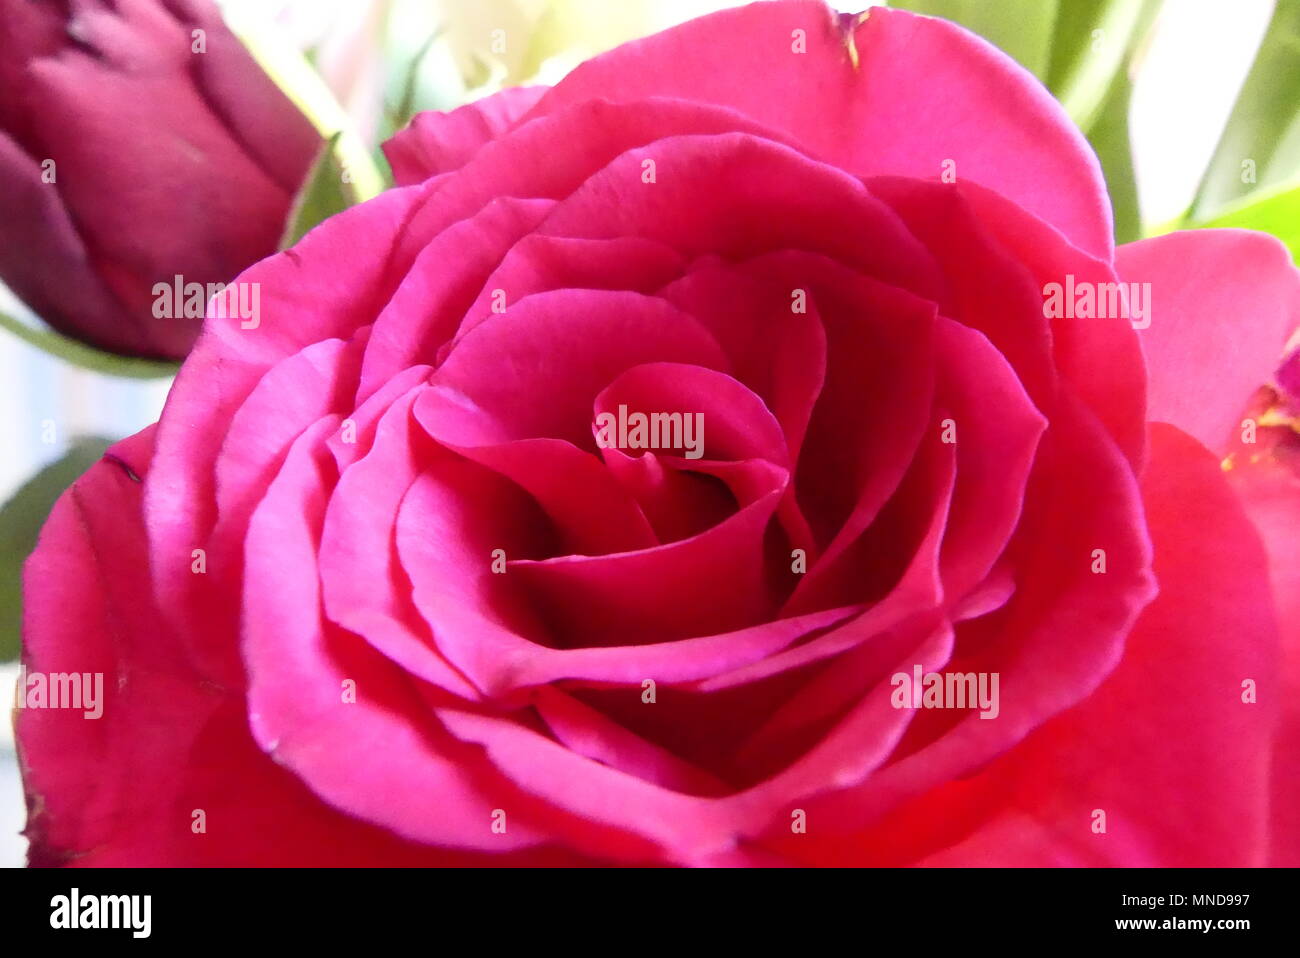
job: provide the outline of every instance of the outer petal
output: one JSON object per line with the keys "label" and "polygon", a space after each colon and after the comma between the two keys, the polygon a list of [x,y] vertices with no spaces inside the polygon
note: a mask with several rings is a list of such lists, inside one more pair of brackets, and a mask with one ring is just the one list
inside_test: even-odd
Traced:
{"label": "outer petal", "polygon": [[1148,366],[1148,420],[1172,423],[1213,450],[1223,449],[1245,403],[1276,363],[1286,337],[1300,319],[1300,273],[1293,267],[1286,247],[1270,235],[1241,230],[1206,230],[1180,232],[1128,244],[1117,250],[1117,269],[1124,282],[1150,284],[1150,326],[1139,331]]}
{"label": "outer petal", "polygon": [[507,130],[536,104],[549,88],[544,86],[508,88],[488,97],[447,112],[429,111],[418,114],[409,125],[384,144],[383,149],[398,185],[412,185],[439,174],[459,169],[485,144]]}
{"label": "outer petal", "polygon": [[[260,262],[240,276],[239,282],[257,284],[262,291],[260,324],[246,330],[238,320],[211,319],[171,389],[158,431],[158,457],[145,491],[155,598],[166,620],[180,626],[205,600],[207,593],[182,559],[207,541],[215,523],[215,465],[228,424],[269,369],[312,344],[331,339],[348,339],[373,318],[397,281],[390,270],[391,246],[424,188],[394,189],[329,219],[292,248]],[[205,650],[203,659],[229,659],[229,650]],[[368,242],[358,245],[351,236],[366,236]]]}
{"label": "outer petal", "polygon": [[[1209,452],[1174,428],[1156,424],[1151,433],[1151,460],[1142,485],[1162,592],[1133,628],[1119,666],[1088,700],[1048,723],[978,776],[941,787],[886,820],[857,846],[856,854],[872,861],[920,860],[931,865],[1025,866],[1084,865],[1184,867],[1261,865],[1266,861],[1271,750],[1282,688],[1277,675],[1277,635],[1263,549],[1254,530]],[[1258,699],[1254,705],[1242,701],[1242,680],[1255,680]],[[1096,809],[1106,812],[1106,833],[1093,832]]]}
{"label": "outer petal", "polygon": [[[254,865],[392,865],[566,863],[573,857],[540,850],[499,858],[452,853],[407,842],[378,827],[357,822],[328,808],[253,745],[241,697],[191,673],[173,633],[160,623],[149,597],[146,546],[140,521],[142,478],[148,471],[154,439],[153,427],[113,447],[59,502],[26,569],[25,667],[31,672],[103,672],[104,711],[100,719],[86,719],[81,711],[61,709],[19,710],[16,725],[29,809],[30,858],[33,865],[129,866]],[[194,831],[195,809],[204,811],[206,832]]]}
{"label": "outer petal", "polygon": [[530,118],[591,98],[624,102],[651,95],[724,105],[789,136],[812,154],[861,175],[896,174],[937,179],[950,159],[959,175],[998,191],[1059,228],[1079,248],[1108,260],[1112,251],[1111,218],[1105,185],[1096,158],[1059,105],[1033,77],[996,48],[949,22],[876,7],[863,18],[840,18],[822,2],[791,0],[726,10],[617,48],[578,67],[538,103]]}
{"label": "outer petal", "polygon": [[[1255,523],[1269,555],[1269,573],[1277,603],[1282,639],[1282,660],[1280,668],[1281,723],[1275,745],[1272,784],[1273,805],[1270,826],[1270,865],[1285,867],[1300,867],[1300,534],[1300,474],[1286,464],[1286,456],[1295,452],[1274,449],[1260,456],[1236,456],[1228,478],[1242,498],[1243,505]],[[1294,434],[1287,433],[1288,445],[1300,444]]]}

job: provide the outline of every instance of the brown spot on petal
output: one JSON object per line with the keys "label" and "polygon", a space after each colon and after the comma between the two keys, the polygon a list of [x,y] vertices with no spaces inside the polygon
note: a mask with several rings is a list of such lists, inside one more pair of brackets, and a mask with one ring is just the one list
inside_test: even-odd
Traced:
{"label": "brown spot on petal", "polygon": [[104,459],[117,465],[124,471],[131,480],[138,483],[142,481],[140,476],[122,459],[110,453],[105,453],[103,457]]}
{"label": "brown spot on petal", "polygon": [[838,13],[837,18],[837,24],[841,33],[841,37],[849,56],[852,66],[855,71],[860,67],[860,57],[856,46],[855,35],[857,28],[870,17],[870,9],[858,13]]}

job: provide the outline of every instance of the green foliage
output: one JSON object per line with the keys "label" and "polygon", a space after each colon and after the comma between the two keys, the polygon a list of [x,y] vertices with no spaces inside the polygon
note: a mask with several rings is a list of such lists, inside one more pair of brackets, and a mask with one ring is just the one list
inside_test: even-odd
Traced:
{"label": "green foliage", "polygon": [[1287,186],[1295,186],[1295,179],[1300,170],[1300,1],[1283,0],[1277,4],[1261,46],[1232,111],[1192,207],[1191,220],[1199,225],[1213,220],[1231,209],[1239,208],[1241,201],[1255,192],[1272,193]]}
{"label": "green foliage", "polygon": [[74,440],[65,455],[36,474],[0,509],[0,662],[18,657],[20,645],[23,564],[35,547],[39,533],[57,499],[72,483],[98,461],[111,443],[103,438],[88,437]]}
{"label": "green foliage", "polygon": [[59,333],[49,328],[36,328],[0,312],[0,326],[36,348],[76,366],[97,372],[120,377],[148,379],[173,376],[179,368],[178,363],[127,357],[100,350]]}

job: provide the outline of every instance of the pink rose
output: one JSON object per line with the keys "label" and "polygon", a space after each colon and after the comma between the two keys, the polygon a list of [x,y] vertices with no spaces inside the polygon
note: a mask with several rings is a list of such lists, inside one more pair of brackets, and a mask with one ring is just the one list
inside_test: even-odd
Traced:
{"label": "pink rose", "polygon": [[178,303],[157,311],[155,285],[224,283],[277,248],[291,201],[322,142],[317,133],[224,25],[211,0],[0,0],[0,178],[0,278],[41,317],[60,331],[108,350],[142,356],[183,358],[202,325]]}
{"label": "pink rose", "polygon": [[1274,565],[1218,460],[1300,311],[1300,284],[1283,247],[1268,236],[1232,231],[1176,234],[1113,250],[1109,204],[1096,160],[1049,94],[1003,54],[953,25],[885,8],[841,18],[815,2],[772,2],[710,16],[593,59],[551,90],[516,90],[446,115],[424,115],[387,147],[402,187],[343,214],[239,277],[262,290],[256,329],[212,313],[157,426],[119,444],[59,502],[27,571],[26,668],[107,674],[103,719],[47,708],[19,713],[34,864],[935,864],[1242,865],[1296,861],[1295,720],[1280,713],[1297,660],[1293,634],[1285,667],[1269,580],[1292,581],[1280,551]]}

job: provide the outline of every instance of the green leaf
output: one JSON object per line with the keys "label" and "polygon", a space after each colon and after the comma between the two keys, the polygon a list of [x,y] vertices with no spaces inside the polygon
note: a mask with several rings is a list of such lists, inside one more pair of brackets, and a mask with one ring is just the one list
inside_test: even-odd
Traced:
{"label": "green leaf", "polygon": [[[1237,201],[1255,191],[1276,189],[1300,173],[1300,2],[1281,0],[1276,6],[1261,46],[1236,102],[1192,206],[1191,218],[1199,223],[1217,216]],[[1248,160],[1254,164],[1253,183],[1243,166]]]}
{"label": "green leaf", "polygon": [[1290,251],[1294,262],[1300,264],[1300,186],[1291,185],[1262,197],[1254,195],[1247,201],[1225,211],[1218,216],[1205,222],[1195,224],[1199,228],[1238,228],[1262,231],[1275,235],[1286,244]]}
{"label": "green leaf", "polygon": [[443,32],[441,27],[431,33],[414,51],[409,60],[401,69],[402,80],[400,88],[398,101],[395,106],[386,109],[386,119],[394,131],[402,129],[419,110],[420,73],[430,51]]}
{"label": "green leaf", "polygon": [[[928,0],[891,0],[890,6],[922,14],[951,20],[980,35],[1010,55],[1041,79],[1046,79],[1052,61],[1053,33],[1057,16],[1058,0]],[[1075,0],[1062,4],[1068,8]]]}
{"label": "green leaf", "polygon": [[[1144,0],[1140,3],[1122,3],[1124,15],[1116,15],[1110,0],[1072,7],[1069,15],[1076,19],[1060,25],[1058,52],[1064,50],[1072,42],[1082,42],[1085,62],[1090,56],[1109,71],[1107,89],[1094,105],[1092,84],[1100,81],[1102,74],[1094,67],[1079,64],[1077,47],[1073,58],[1054,61],[1063,73],[1055,79],[1061,84],[1061,95],[1069,98],[1078,115],[1073,114],[1099,157],[1113,207],[1115,241],[1120,244],[1140,239],[1143,233],[1129,127],[1133,65],[1161,7],[1162,0]],[[1095,19],[1079,21],[1080,9],[1091,4]],[[1086,39],[1078,37],[1081,30],[1086,31]]]}
{"label": "green leaf", "polygon": [[22,585],[22,565],[35,547],[40,530],[58,498],[72,483],[98,461],[111,443],[107,439],[87,437],[74,440],[64,456],[38,473],[17,491],[0,510],[0,661],[8,661],[18,657],[20,645]]}
{"label": "green leaf", "polygon": [[179,368],[177,363],[122,356],[97,349],[48,328],[36,328],[0,312],[0,326],[42,351],[82,368],[119,377],[147,379],[174,376]]}
{"label": "green leaf", "polygon": [[1128,121],[1132,84],[1127,75],[1121,71],[1114,77],[1109,95],[1103,102],[1092,127],[1086,133],[1101,163],[1113,209],[1115,239],[1118,244],[1134,241],[1142,237],[1142,224],[1138,198]]}
{"label": "green leaf", "polygon": [[1061,5],[1053,36],[1051,66],[1047,76],[1047,85],[1079,126],[1085,131],[1101,122],[1101,112],[1119,97],[1127,98],[1127,94],[1115,89],[1116,80],[1125,74],[1137,48],[1149,29],[1161,5],[1161,0],[1072,0]]}
{"label": "green leaf", "polygon": [[307,232],[326,219],[361,201],[363,197],[357,190],[348,169],[338,155],[337,149],[342,133],[334,134],[325,145],[307,176],[291,207],[279,248],[284,249],[297,243]]}

